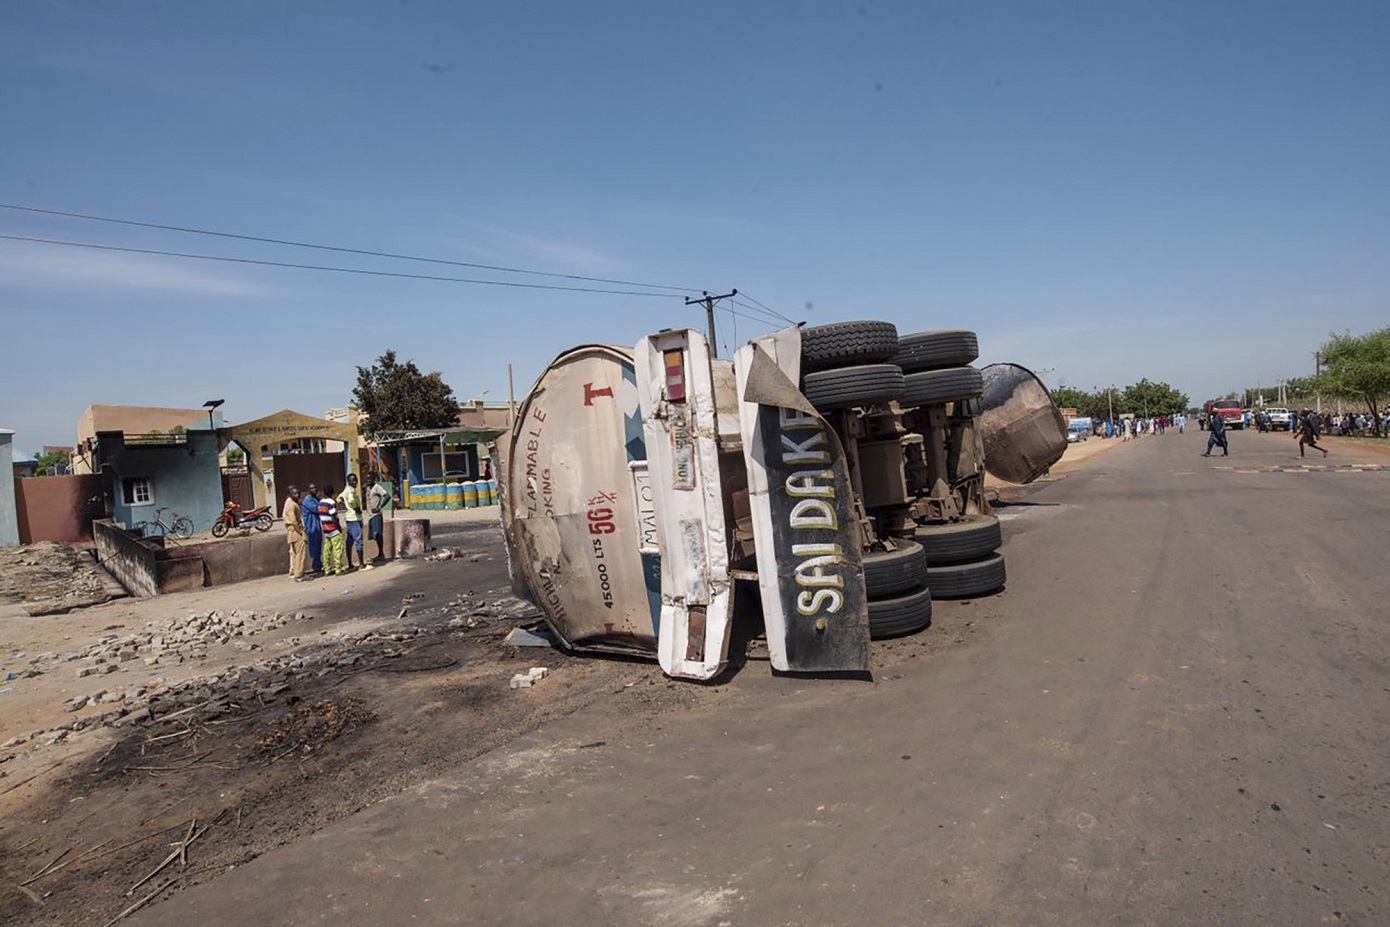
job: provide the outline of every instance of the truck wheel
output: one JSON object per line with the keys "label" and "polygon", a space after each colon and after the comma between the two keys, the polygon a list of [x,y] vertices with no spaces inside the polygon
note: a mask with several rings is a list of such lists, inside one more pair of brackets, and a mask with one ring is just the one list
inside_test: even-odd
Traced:
{"label": "truck wheel", "polygon": [[915,406],[935,404],[977,398],[982,395],[982,376],[978,369],[968,366],[916,372],[905,375],[903,393],[899,400],[903,406]]}
{"label": "truck wheel", "polygon": [[928,585],[935,597],[943,599],[954,598],[968,598],[989,593],[1002,588],[1006,580],[1004,557],[997,553],[988,557],[973,561],[928,568]]}
{"label": "truck wheel", "polygon": [[907,372],[966,366],[978,358],[978,340],[975,332],[963,330],[939,330],[907,335],[899,338],[899,348],[894,362]]}
{"label": "truck wheel", "polygon": [[896,327],[892,323],[872,321],[854,321],[809,327],[802,331],[802,365],[803,373],[857,365],[874,364],[891,360],[898,351],[898,339]]}
{"label": "truck wheel", "polygon": [[998,518],[992,515],[972,517],[961,522],[947,524],[919,525],[914,534],[915,540],[922,546],[929,565],[960,563],[989,555],[1001,546],[1002,534]]}
{"label": "truck wheel", "polygon": [[897,550],[865,553],[863,557],[863,566],[867,596],[871,600],[886,597],[922,586],[925,581],[928,560],[922,546],[913,540],[897,541]]}
{"label": "truck wheel", "polygon": [[803,378],[803,392],[815,407],[823,410],[872,405],[897,399],[903,391],[903,376],[900,369],[891,364],[872,364],[808,373]]}
{"label": "truck wheel", "polygon": [[868,601],[870,638],[875,640],[912,633],[930,625],[932,612],[932,598],[930,590],[925,586],[904,595],[875,601]]}

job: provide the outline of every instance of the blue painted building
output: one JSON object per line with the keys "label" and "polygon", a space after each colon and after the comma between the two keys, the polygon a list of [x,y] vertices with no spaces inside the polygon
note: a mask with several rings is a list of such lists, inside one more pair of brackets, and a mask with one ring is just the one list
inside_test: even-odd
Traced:
{"label": "blue painted building", "polygon": [[[139,522],[155,520],[158,509],[169,509],[192,520],[195,531],[208,531],[222,511],[223,506],[218,434],[214,430],[190,429],[182,432],[163,434],[128,435],[118,431],[103,431],[96,434],[94,456],[97,471],[102,474],[108,509],[112,519],[129,527]],[[166,523],[172,519],[172,514],[164,512]]]}

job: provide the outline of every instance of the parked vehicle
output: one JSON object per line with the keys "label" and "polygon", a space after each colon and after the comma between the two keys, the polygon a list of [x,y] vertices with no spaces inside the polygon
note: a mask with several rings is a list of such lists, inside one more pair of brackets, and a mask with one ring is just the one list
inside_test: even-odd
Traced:
{"label": "parked vehicle", "polygon": [[222,512],[210,530],[215,537],[224,537],[232,528],[254,528],[260,531],[268,531],[273,524],[274,516],[269,505],[244,512],[236,502],[227,501]]}
{"label": "parked vehicle", "polygon": [[1074,443],[1086,440],[1092,435],[1094,428],[1093,420],[1088,417],[1077,417],[1070,420],[1067,425],[1067,442]]}
{"label": "parked vehicle", "polygon": [[1268,408],[1263,411],[1267,419],[1270,430],[1281,430],[1288,431],[1292,429],[1293,416],[1289,409],[1282,408]]}
{"label": "parked vehicle", "polygon": [[734,624],[762,622],[773,669],[803,672],[866,672],[870,639],[915,632],[929,625],[933,598],[971,597],[999,590],[1006,582],[999,527],[984,494],[985,446],[994,439],[1009,479],[1028,481],[1043,473],[1065,450],[1064,422],[1043,385],[1021,368],[999,371],[990,401],[983,372],[969,365],[979,355],[974,332],[942,331],[899,337],[895,326],[881,322],[850,322],[775,332],[742,345],[732,360],[719,360],[696,330],[666,331],[641,339],[633,349],[590,344],[563,353],[542,375],[522,404],[502,461],[504,525],[514,585],[540,607],[556,636],[570,649],[654,656],[671,676],[708,680],[723,670]]}

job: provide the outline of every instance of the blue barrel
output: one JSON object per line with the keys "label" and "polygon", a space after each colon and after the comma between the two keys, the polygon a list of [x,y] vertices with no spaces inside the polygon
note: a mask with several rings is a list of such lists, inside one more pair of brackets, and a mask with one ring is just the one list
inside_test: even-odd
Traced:
{"label": "blue barrel", "polygon": [[477,507],[479,503],[479,496],[476,482],[472,481],[466,481],[461,484],[462,494],[462,498],[464,506],[470,508]]}
{"label": "blue barrel", "polygon": [[494,478],[486,481],[488,500],[485,504],[492,505],[499,503],[498,487],[497,480]]}
{"label": "blue barrel", "polygon": [[452,509],[464,507],[465,502],[465,497],[466,491],[464,487],[467,484],[453,483],[447,484],[445,497],[446,507]]}

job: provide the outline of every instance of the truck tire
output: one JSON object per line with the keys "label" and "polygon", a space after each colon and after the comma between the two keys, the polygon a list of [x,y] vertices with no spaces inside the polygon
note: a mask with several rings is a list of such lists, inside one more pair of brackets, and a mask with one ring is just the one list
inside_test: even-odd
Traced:
{"label": "truck tire", "polygon": [[872,364],[807,373],[803,378],[803,393],[818,410],[829,410],[877,404],[897,399],[903,392],[903,373],[893,364]]}
{"label": "truck tire", "polygon": [[862,558],[867,596],[871,600],[888,597],[922,586],[925,581],[928,561],[923,546],[913,540],[897,541],[897,550],[865,553]]}
{"label": "truck tire", "polygon": [[802,369],[804,373],[857,365],[874,364],[891,360],[898,351],[898,339],[896,327],[892,323],[872,321],[853,321],[809,327],[802,331]]}
{"label": "truck tire", "polygon": [[974,560],[991,554],[1001,546],[1002,534],[998,517],[991,515],[974,516],[958,523],[926,525],[919,525],[914,533],[915,540],[922,546],[929,565],[942,565]]}
{"label": "truck tire", "polygon": [[969,598],[989,593],[1002,588],[1005,584],[1006,577],[1004,559],[1002,555],[996,553],[978,560],[932,567],[928,566],[928,586],[936,598],[946,599]]}
{"label": "truck tire", "polygon": [[900,338],[898,351],[894,360],[905,372],[911,372],[969,365],[979,357],[978,340],[975,332],[963,330],[939,330],[907,335]]}
{"label": "truck tire", "polygon": [[928,587],[921,587],[903,595],[869,602],[868,606],[870,637],[875,640],[907,634],[920,630],[930,625],[932,613],[932,596]]}
{"label": "truck tire", "polygon": [[899,401],[902,406],[919,406],[979,398],[983,389],[981,373],[977,368],[966,366],[916,372],[904,375],[904,387]]}

